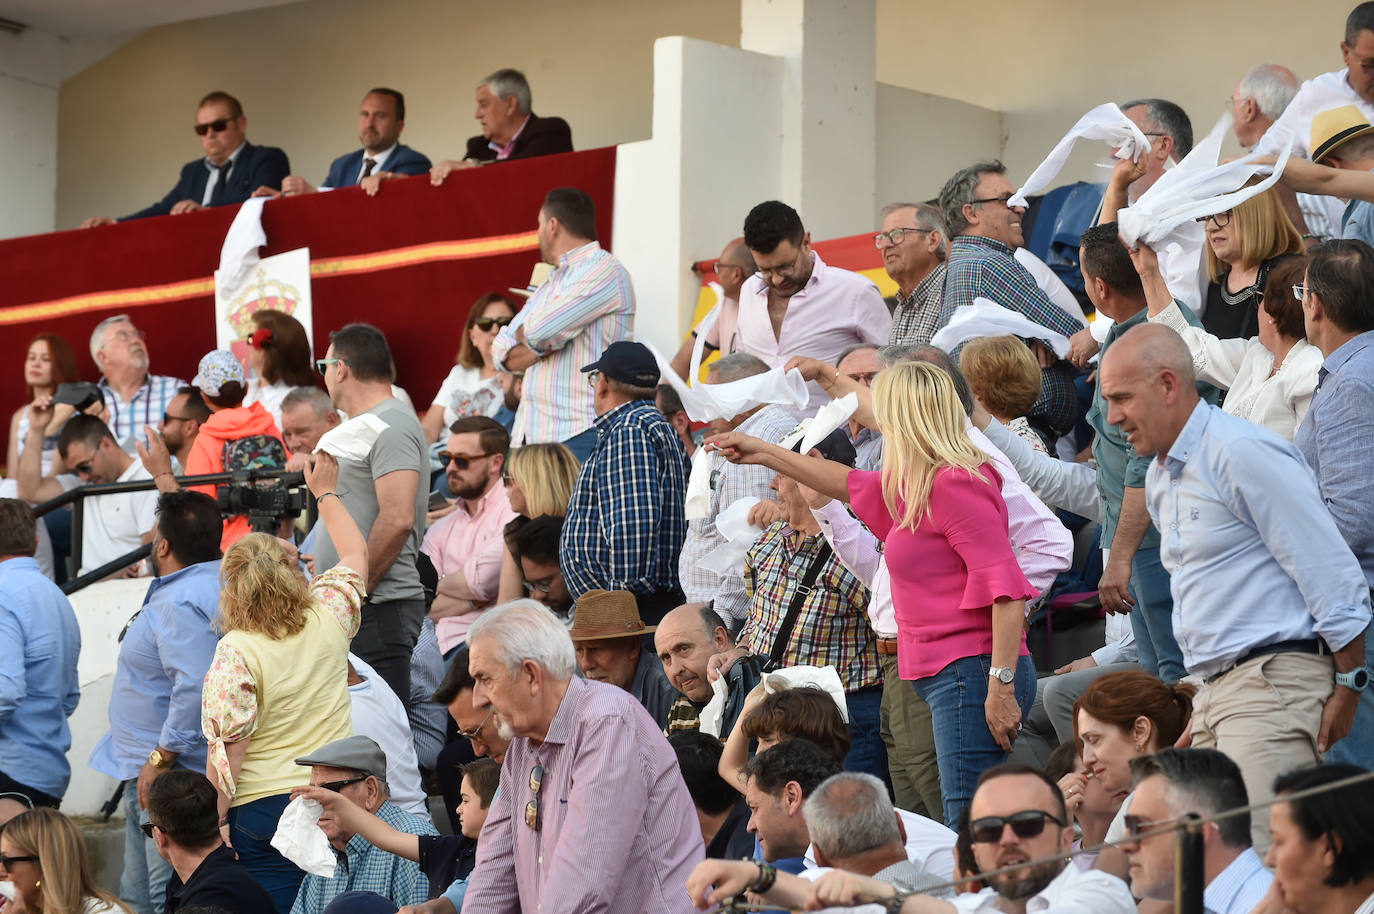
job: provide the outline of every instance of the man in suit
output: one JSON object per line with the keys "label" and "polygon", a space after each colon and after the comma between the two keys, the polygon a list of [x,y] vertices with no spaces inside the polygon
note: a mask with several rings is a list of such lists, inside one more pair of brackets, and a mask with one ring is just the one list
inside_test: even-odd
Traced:
{"label": "man in suit", "polygon": [[215,91],[205,96],[197,105],[195,129],[206,157],[187,163],[182,169],[178,183],[163,199],[135,213],[117,220],[107,217],[91,217],[81,224],[87,228],[158,215],[185,213],[214,206],[243,203],[257,190],[265,188],[278,189],[290,170],[287,155],[279,148],[254,145],[246,141],[246,118],[238,100],[225,92]]}
{"label": "man in suit", "polygon": [[454,169],[469,168],[501,161],[569,152],[573,150],[570,127],[562,118],[541,118],[532,113],[531,90],[524,74],[517,70],[506,68],[490,74],[476,88],[476,118],[482,126],[482,134],[468,139],[465,156],[461,161],[443,160],[431,170],[432,183],[438,187]]}
{"label": "man in suit", "polygon": [[405,101],[402,92],[386,88],[376,88],[369,91],[362,101],[359,113],[358,130],[360,149],[335,159],[323,184],[317,187],[296,175],[287,176],[282,182],[280,193],[265,187],[254,194],[265,196],[289,196],[345,187],[362,186],[369,195],[375,195],[383,181],[430,172],[431,162],[427,157],[405,145],[399,144],[399,138],[405,123]]}

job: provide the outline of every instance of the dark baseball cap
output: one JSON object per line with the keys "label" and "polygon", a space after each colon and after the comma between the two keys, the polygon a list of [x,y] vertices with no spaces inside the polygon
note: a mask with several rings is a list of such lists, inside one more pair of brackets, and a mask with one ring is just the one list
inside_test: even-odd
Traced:
{"label": "dark baseball cap", "polygon": [[657,386],[660,376],[658,365],[651,351],[641,343],[624,340],[612,343],[597,361],[583,367],[580,371],[587,373],[596,370],[609,377],[622,383],[642,388],[651,388]]}
{"label": "dark baseball cap", "polygon": [[[851,467],[856,466],[857,454],[845,428],[834,430],[813,447],[826,459]],[[800,453],[801,440],[792,447],[793,451]]]}

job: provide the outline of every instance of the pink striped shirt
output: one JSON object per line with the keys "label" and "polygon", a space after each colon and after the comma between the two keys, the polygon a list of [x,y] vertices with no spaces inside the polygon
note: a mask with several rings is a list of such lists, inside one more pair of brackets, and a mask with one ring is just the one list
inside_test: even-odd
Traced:
{"label": "pink striped shirt", "polygon": [[621,263],[593,241],[561,256],[558,265],[509,326],[503,329],[492,343],[493,360],[501,369],[509,352],[519,343],[515,332],[523,326],[526,344],[540,359],[525,370],[522,399],[514,422],[511,444],[563,442],[592,428],[595,418],[592,391],[580,369],[597,360],[610,343],[632,337],[635,302],[630,276]]}
{"label": "pink striped shirt", "polygon": [[[499,788],[480,836],[476,863],[465,894],[464,911],[485,914],[581,914],[592,911],[604,914],[686,914],[695,910],[685,889],[686,878],[705,855],[698,818],[679,769],[675,753],[643,706],[629,693],[609,684],[573,677],[542,744],[523,737],[512,741],[503,762]],[[535,830],[526,823],[526,806],[532,799],[538,802],[540,829]],[[544,768],[537,798],[529,785],[536,764]]]}
{"label": "pink striped shirt", "polygon": [[[499,481],[479,499],[476,514],[470,514],[460,498],[453,512],[437,521],[425,535],[421,548],[430,559],[441,577],[461,571],[477,603],[488,603],[497,597],[501,567],[504,559],[503,527],[517,516],[510,505],[505,485]],[[436,635],[443,653],[464,641],[468,629],[476,617],[476,613],[442,618],[436,622]]]}

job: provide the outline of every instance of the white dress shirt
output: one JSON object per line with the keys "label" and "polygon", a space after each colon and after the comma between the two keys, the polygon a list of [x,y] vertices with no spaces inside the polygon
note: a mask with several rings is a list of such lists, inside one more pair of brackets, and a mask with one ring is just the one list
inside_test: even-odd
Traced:
{"label": "white dress shirt", "polygon": [[383,751],[387,759],[386,779],[392,802],[404,810],[429,819],[425,795],[422,789],[413,739],[404,705],[389,686],[368,664],[350,652],[349,660],[363,682],[348,686],[354,732],[374,740]]}
{"label": "white dress shirt", "polygon": [[[400,144],[396,143],[387,149],[375,154],[369,153],[364,149],[362,158],[359,165],[355,182],[355,186],[364,177],[363,173],[366,167],[366,161],[369,157],[375,161],[371,174],[376,174],[384,170],[384,164]],[[322,191],[329,191],[335,189],[325,184],[316,189]]]}
{"label": "white dress shirt", "polygon": [[[1073,865],[1066,865],[1064,870],[1043,890],[1026,901],[1027,914],[1050,912],[1054,914],[1137,914],[1137,906],[1126,884],[1116,877],[1098,870],[1084,871]],[[961,894],[951,901],[959,914],[1001,914],[1005,909],[1000,905],[1001,897],[992,887],[975,894]]]}
{"label": "white dress shirt", "polygon": [[[200,202],[202,206],[208,206],[210,202],[220,177],[221,171],[220,167],[214,165],[207,156],[202,162],[210,173]],[[237,163],[238,158],[246,145],[246,140],[229,157],[230,166],[228,171],[232,172]]]}

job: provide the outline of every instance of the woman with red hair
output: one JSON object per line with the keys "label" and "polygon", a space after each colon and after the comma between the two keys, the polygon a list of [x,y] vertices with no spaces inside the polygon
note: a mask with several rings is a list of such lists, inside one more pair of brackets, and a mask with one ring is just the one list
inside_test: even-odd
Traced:
{"label": "woman with red hair", "polygon": [[[16,477],[19,459],[28,433],[28,406],[40,398],[51,398],[60,384],[80,380],[74,350],[62,337],[49,333],[39,333],[29,342],[24,369],[24,378],[26,386],[26,402],[12,416],[7,452],[6,471],[10,478]],[[68,411],[66,415],[55,416],[51,427],[45,430],[43,449],[42,474],[50,476],[55,462],[61,469],[60,458],[57,454],[57,436],[61,426],[69,416]]]}
{"label": "woman with red hair", "polygon": [[249,337],[248,366],[251,372],[243,407],[249,407],[260,401],[265,410],[272,415],[278,429],[282,426],[281,405],[286,395],[294,388],[315,386],[311,343],[302,324],[293,317],[281,311],[263,309],[252,314],[256,329]]}

